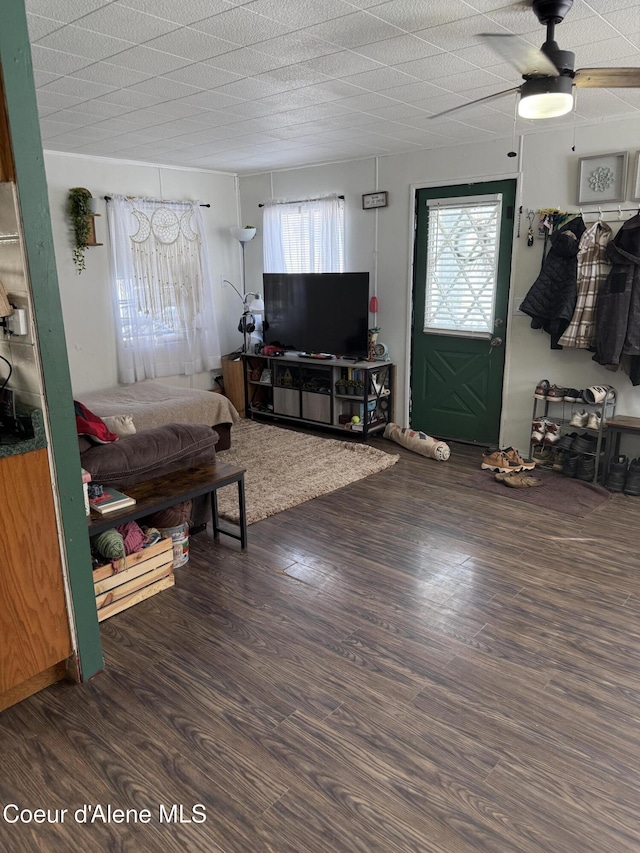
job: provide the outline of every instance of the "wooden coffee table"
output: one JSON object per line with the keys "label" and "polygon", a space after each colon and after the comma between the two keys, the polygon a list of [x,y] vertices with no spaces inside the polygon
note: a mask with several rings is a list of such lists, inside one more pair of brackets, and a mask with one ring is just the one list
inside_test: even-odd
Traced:
{"label": "wooden coffee table", "polygon": [[[223,534],[239,540],[243,550],[247,548],[247,531],[244,484],[245,469],[219,461],[184,470],[153,479],[125,488],[123,492],[136,500],[136,504],[117,511],[101,514],[92,510],[88,519],[88,531],[90,536],[170,507],[178,503],[206,494],[210,494],[212,513],[213,537],[217,539]],[[239,515],[239,523],[236,530],[220,526],[217,502],[217,489],[237,483]]]}

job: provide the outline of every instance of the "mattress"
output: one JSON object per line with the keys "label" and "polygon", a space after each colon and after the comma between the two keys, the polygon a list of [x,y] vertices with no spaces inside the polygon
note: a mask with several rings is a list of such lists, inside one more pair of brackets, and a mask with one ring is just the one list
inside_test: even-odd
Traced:
{"label": "mattress", "polygon": [[148,381],[124,385],[102,391],[83,394],[77,397],[89,410],[101,417],[124,415],[131,415],[137,431],[153,428],[171,423],[200,423],[212,426],[225,423],[233,424],[239,420],[239,414],[228,398],[221,394],[208,391],[184,388]]}

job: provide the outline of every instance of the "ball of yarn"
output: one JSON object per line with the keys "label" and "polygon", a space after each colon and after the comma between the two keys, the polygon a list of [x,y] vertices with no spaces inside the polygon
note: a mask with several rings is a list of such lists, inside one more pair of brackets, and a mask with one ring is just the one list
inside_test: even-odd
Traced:
{"label": "ball of yarn", "polygon": [[164,528],[175,527],[185,523],[191,524],[192,501],[189,500],[152,514],[148,519],[148,523],[152,526],[159,528]]}
{"label": "ball of yarn", "polygon": [[127,555],[140,551],[148,541],[148,536],[144,533],[140,527],[134,520],[116,528],[123,538],[124,549]]}
{"label": "ball of yarn", "polygon": [[111,561],[115,568],[115,562],[120,559],[124,559],[126,555],[124,540],[121,534],[115,529],[110,529],[91,538],[91,545],[94,551],[104,558]]}

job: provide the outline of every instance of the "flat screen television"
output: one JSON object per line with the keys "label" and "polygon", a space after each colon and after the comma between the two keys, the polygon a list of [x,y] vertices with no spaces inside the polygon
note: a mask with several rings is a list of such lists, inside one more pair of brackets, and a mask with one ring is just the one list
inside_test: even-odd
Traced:
{"label": "flat screen television", "polygon": [[355,272],[351,273],[263,273],[266,328],[263,341],[267,344],[278,344],[286,350],[305,352],[319,352],[365,359],[368,349],[369,272]]}

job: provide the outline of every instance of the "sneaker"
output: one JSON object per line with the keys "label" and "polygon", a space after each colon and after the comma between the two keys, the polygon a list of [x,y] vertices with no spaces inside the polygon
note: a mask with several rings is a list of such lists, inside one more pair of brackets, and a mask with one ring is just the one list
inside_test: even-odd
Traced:
{"label": "sneaker", "polygon": [[616,395],[615,388],[609,385],[594,385],[584,390],[583,395],[586,402],[592,404],[597,404],[602,403]]}
{"label": "sneaker", "polygon": [[544,437],[547,427],[547,420],[544,418],[535,418],[532,422],[532,427],[531,440],[532,444],[538,445],[543,443]]}
{"label": "sneaker", "polygon": [[483,453],[481,467],[483,469],[503,473],[520,471],[522,467],[520,463],[513,458],[510,458],[504,450],[497,449],[490,452]]}
{"label": "sneaker", "polygon": [[594,480],[596,471],[596,461],[594,456],[586,455],[580,455],[577,463],[576,476],[575,474],[576,479],[588,482],[592,482]]}
{"label": "sneaker", "polygon": [[620,454],[616,459],[611,461],[609,467],[606,484],[606,488],[610,491],[615,492],[623,492],[628,471],[629,461],[626,456]]}
{"label": "sneaker", "polygon": [[547,393],[546,399],[548,403],[555,402],[560,402],[564,401],[568,389],[560,386],[552,385]]}
{"label": "sneaker", "polygon": [[564,401],[574,403],[578,402],[581,395],[580,391],[574,388],[569,388],[566,392],[564,397]]}
{"label": "sneaker", "polygon": [[535,462],[524,459],[516,448],[508,447],[504,449],[505,455],[512,461],[519,465],[520,469],[527,471],[535,469]]}
{"label": "sneaker", "polygon": [[569,477],[575,477],[579,458],[579,454],[573,453],[566,453],[563,462],[562,472],[561,470],[562,475]]}
{"label": "sneaker", "polygon": [[538,446],[533,453],[533,460],[536,466],[551,466],[553,459],[553,452],[550,447]]}
{"label": "sneaker", "polygon": [[548,392],[551,386],[549,380],[543,378],[538,384],[535,390],[534,397],[537,399],[545,400]]}
{"label": "sneaker", "polygon": [[554,446],[561,438],[560,428],[559,424],[552,422],[548,422],[543,441],[546,446]]}
{"label": "sneaker", "polygon": [[575,410],[570,420],[570,426],[582,428],[586,427],[589,419],[589,414],[586,410],[582,409],[583,410]]}
{"label": "sneaker", "polygon": [[630,463],[623,491],[625,495],[634,496],[640,496],[640,459],[633,459]]}
{"label": "sneaker", "polygon": [[589,414],[587,422],[585,426],[588,429],[599,431],[601,426],[602,420],[602,413],[598,411],[594,411]]}
{"label": "sneaker", "polygon": [[527,488],[541,486],[545,483],[541,478],[535,478],[524,472],[520,472],[505,477],[502,481],[506,486],[513,488]]}

